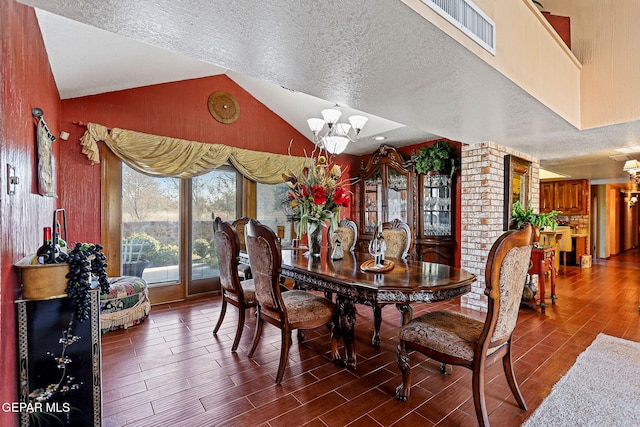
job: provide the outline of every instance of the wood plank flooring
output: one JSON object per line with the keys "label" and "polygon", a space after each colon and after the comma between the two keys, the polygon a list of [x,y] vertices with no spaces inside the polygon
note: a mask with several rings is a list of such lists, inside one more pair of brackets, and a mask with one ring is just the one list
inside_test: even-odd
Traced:
{"label": "wood plank flooring", "polygon": [[[400,317],[393,305],[383,309],[382,348],[369,345],[373,326],[371,307],[359,306],[356,332],[358,365],[356,371],[349,371],[332,364],[329,358],[329,331],[325,328],[307,331],[305,342],[298,344],[295,335],[282,385],[274,383],[279,357],[280,331],[266,323],[263,338],[252,360],[247,357],[255,325],[255,316],[249,312],[238,352],[230,352],[236,326],[237,310],[230,306],[218,337],[211,333],[220,312],[221,300],[219,296],[153,307],[149,318],[142,324],[127,330],[108,333],[102,337],[104,426],[338,426],[477,426],[472,400],[470,371],[457,366],[452,375],[440,375],[437,363],[418,354],[411,355],[413,385],[410,400],[404,404],[394,399],[394,389],[402,381],[396,362],[397,331]],[[558,304],[547,307],[545,316],[535,309],[522,307],[514,336],[514,370],[529,409],[525,412],[518,408],[507,386],[500,363],[488,370],[486,392],[490,422],[496,426],[519,426],[538,406],[554,385],[574,363],[577,356],[601,333],[640,342],[640,255],[637,250],[607,261],[597,261],[591,268],[561,267],[557,279]],[[480,313],[460,308],[457,299],[444,303],[415,305],[414,315],[445,308],[481,317]]]}

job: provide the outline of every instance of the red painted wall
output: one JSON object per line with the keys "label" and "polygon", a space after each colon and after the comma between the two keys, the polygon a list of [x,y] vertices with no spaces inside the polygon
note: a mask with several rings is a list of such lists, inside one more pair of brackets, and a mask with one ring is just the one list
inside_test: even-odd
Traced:
{"label": "red painted wall", "polygon": [[[36,189],[37,178],[36,174],[35,125],[30,110],[35,107],[43,108],[46,122],[53,133],[58,135],[60,108],[59,97],[49,65],[34,10],[13,0],[0,0],[0,37],[2,49],[0,53],[1,80],[0,99],[0,228],[2,235],[0,246],[1,275],[0,280],[0,405],[17,401],[18,397],[15,300],[20,292],[19,278],[12,265],[27,254],[34,253],[42,242],[42,227],[51,224],[53,211],[57,206],[58,199],[39,196]],[[20,180],[15,195],[9,196],[6,190],[6,164],[13,165]],[[0,410],[0,426],[18,426],[18,415]],[[53,142],[54,158],[59,159],[59,142]]]}
{"label": "red painted wall", "polygon": [[[91,166],[87,158],[82,154],[79,139],[86,129],[73,122],[95,122],[111,128],[116,127],[147,133],[210,143],[219,143],[253,150],[287,154],[291,140],[291,155],[304,155],[304,149],[310,154],[314,146],[310,141],[225,75],[216,76],[162,84],[66,100],[62,101],[61,129],[70,133],[70,139],[62,145],[60,171],[64,185],[61,191],[61,202],[67,212],[70,241],[100,241],[100,165]],[[240,107],[240,116],[233,124],[220,124],[210,115],[207,104],[209,94],[220,89],[226,91],[235,97]],[[334,160],[346,167],[358,159],[352,156],[341,155]],[[357,167],[348,168],[357,172]]]}

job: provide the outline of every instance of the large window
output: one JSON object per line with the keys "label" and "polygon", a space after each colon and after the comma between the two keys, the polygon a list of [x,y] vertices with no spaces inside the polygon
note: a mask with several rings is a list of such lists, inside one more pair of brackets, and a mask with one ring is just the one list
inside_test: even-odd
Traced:
{"label": "large window", "polygon": [[180,253],[180,180],[173,178],[161,178],[146,176],[123,164],[122,171],[122,217],[121,228],[122,250],[122,274],[141,276],[151,285],[177,283],[180,275],[179,265]]}
{"label": "large window", "polygon": [[121,251],[122,255],[121,274],[142,276],[148,283],[152,293],[160,287],[175,288],[171,291],[160,291],[162,296],[154,300],[169,300],[183,297],[185,286],[188,295],[217,289],[219,282],[218,262],[213,241],[213,220],[216,215],[230,222],[239,216],[240,208],[242,176],[231,166],[223,166],[209,173],[186,180],[152,177],[138,172],[123,164],[122,169],[121,238]]}
{"label": "large window", "polygon": [[269,227],[282,239],[283,243],[290,242],[292,237],[292,225],[291,221],[287,219],[283,206],[283,202],[286,202],[289,189],[285,183],[274,185],[262,184],[258,183],[256,193],[256,218]]}
{"label": "large window", "polygon": [[225,166],[206,174],[193,178],[191,184],[192,264],[191,280],[198,280],[219,277],[218,261],[213,241],[212,219],[218,216],[227,221],[232,221],[238,217],[238,187],[239,175],[231,166]]}
{"label": "large window", "polygon": [[[229,165],[224,165],[209,173],[188,179],[149,176],[129,167],[108,150],[105,154],[107,176],[104,198],[110,201],[103,206],[106,229],[105,240],[108,248],[120,248],[121,270],[117,271],[117,262],[112,262],[110,274],[136,275],[144,278],[149,284],[150,296],[153,303],[179,300],[189,295],[219,290],[219,267],[213,239],[213,220],[217,215],[226,221],[232,221],[242,216],[256,218],[274,230],[286,245],[294,236],[291,218],[287,218],[283,204],[287,199],[288,187],[284,184],[271,185],[255,183],[242,176],[236,169]],[[113,197],[112,188],[121,188],[120,197]],[[113,249],[113,255],[117,255],[117,249]]]}

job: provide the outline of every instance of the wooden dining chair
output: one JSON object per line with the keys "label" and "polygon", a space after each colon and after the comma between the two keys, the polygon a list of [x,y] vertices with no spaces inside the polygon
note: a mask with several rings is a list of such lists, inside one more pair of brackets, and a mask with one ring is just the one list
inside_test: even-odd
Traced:
{"label": "wooden dining chair", "polygon": [[331,341],[332,345],[332,354],[337,354],[338,341],[337,326],[337,309],[335,304],[326,298],[301,290],[294,290],[283,292],[280,285],[280,277],[282,258],[280,243],[273,231],[252,218],[248,223],[246,232],[247,250],[253,274],[258,304],[257,315],[257,323],[252,347],[248,357],[252,357],[259,343],[265,321],[281,329],[281,351],[279,365],[276,377],[276,384],[280,383],[283,377],[291,344],[291,331],[295,329],[312,329],[331,323],[332,327]]}
{"label": "wooden dining chair", "polygon": [[396,390],[396,398],[404,402],[410,397],[411,373],[409,358],[409,351],[415,350],[439,362],[441,371],[445,372],[453,365],[460,365],[472,370],[472,388],[475,411],[480,426],[488,426],[489,422],[485,400],[485,369],[501,359],[508,384],[519,407],[526,410],[526,405],[517,384],[512,367],[511,348],[512,334],[516,324],[523,289],[528,268],[533,240],[532,226],[528,224],[521,230],[510,230],[499,237],[492,247],[487,260],[485,274],[486,288],[484,292],[488,299],[488,311],[484,322],[447,310],[431,312],[412,320],[400,329],[397,357],[397,364],[402,374],[403,382]]}
{"label": "wooden dining chair", "polygon": [[[239,244],[239,248],[240,252],[246,253],[245,233],[245,229],[246,225],[249,221],[249,217],[243,216],[236,219],[231,224],[237,235]],[[238,271],[240,275],[243,279],[250,279],[252,275],[250,266],[245,264],[240,264],[238,267]]]}
{"label": "wooden dining chair", "polygon": [[[397,218],[390,222],[384,222],[382,225],[382,234],[385,240],[386,247],[385,258],[394,258],[403,260],[407,258],[413,241],[411,230],[408,224]],[[380,338],[379,334],[382,321],[382,308],[388,304],[384,303],[377,303],[373,306],[374,328],[374,332],[372,340],[372,345],[380,347]]]}
{"label": "wooden dining chair", "polygon": [[330,239],[331,247],[335,247],[336,240],[341,239],[341,243],[344,250],[347,251],[354,252],[357,243],[358,233],[357,226],[355,222],[347,218],[343,218],[338,224],[338,228],[331,237]]}
{"label": "wooden dining chair", "polygon": [[394,258],[405,259],[407,258],[412,245],[412,233],[409,225],[401,220],[397,218],[390,222],[384,222],[382,225],[382,236],[384,237],[387,249],[386,248],[385,258]]}
{"label": "wooden dining chair", "polygon": [[220,275],[220,279],[222,290],[222,305],[220,315],[212,334],[216,335],[223,321],[228,303],[238,308],[238,321],[235,338],[232,347],[232,352],[236,352],[244,327],[246,310],[253,307],[257,307],[254,283],[252,279],[245,280],[241,281],[238,273],[239,257],[239,247],[238,236],[230,223],[222,221],[218,216],[214,221],[214,237],[215,247],[219,263]]}

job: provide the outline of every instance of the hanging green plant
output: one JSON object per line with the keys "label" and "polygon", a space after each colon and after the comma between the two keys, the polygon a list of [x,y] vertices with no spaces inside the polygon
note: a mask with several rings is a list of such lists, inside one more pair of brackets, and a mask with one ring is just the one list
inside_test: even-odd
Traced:
{"label": "hanging green plant", "polygon": [[458,167],[458,159],[455,155],[455,149],[448,141],[440,140],[429,146],[421,147],[418,151],[418,153],[412,156],[416,171],[420,173],[434,172],[453,175]]}

